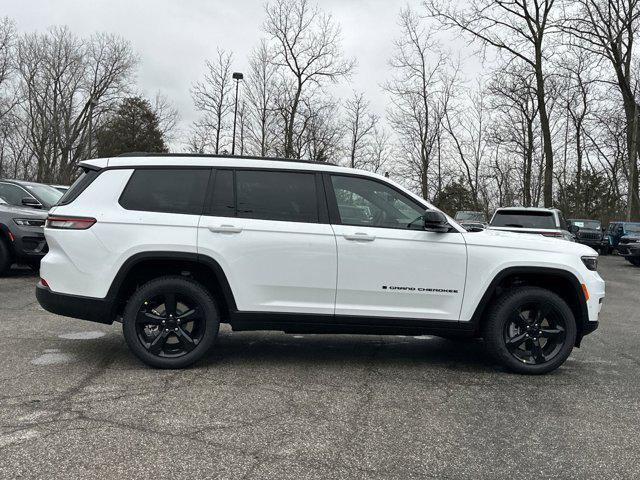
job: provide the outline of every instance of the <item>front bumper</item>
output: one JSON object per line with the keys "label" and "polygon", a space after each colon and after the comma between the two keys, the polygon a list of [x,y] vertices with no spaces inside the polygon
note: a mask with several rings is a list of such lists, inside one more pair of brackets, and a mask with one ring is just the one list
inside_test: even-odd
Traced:
{"label": "front bumper", "polygon": [[578,243],[586,245],[595,249],[598,249],[604,246],[604,243],[602,239],[583,239],[578,237],[576,240]]}
{"label": "front bumper", "polygon": [[59,315],[105,324],[112,324],[114,320],[112,302],[105,299],[86,297],[64,294],[53,292],[46,286],[39,282],[36,288],[36,298],[41,306],[47,311]]}
{"label": "front bumper", "polygon": [[42,227],[19,227],[11,230],[13,250],[17,262],[24,261],[38,261],[47,254],[48,248]]}
{"label": "front bumper", "polygon": [[626,258],[640,257],[640,244],[636,243],[631,244],[618,244],[618,253]]}

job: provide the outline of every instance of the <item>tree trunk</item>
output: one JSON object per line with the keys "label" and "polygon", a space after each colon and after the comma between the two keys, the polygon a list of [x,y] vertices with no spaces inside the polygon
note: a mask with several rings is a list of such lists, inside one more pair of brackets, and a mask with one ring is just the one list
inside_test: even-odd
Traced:
{"label": "tree trunk", "polygon": [[554,163],[552,145],[552,140],[548,114],[546,109],[544,76],[542,70],[542,62],[541,51],[537,47],[536,52],[536,95],[540,121],[543,137],[543,142],[545,162],[543,199],[545,207],[553,207],[553,171]]}
{"label": "tree trunk", "polygon": [[637,161],[638,151],[637,147],[638,137],[638,129],[640,125],[638,125],[638,106],[634,98],[626,98],[624,103],[627,125],[626,129],[627,145],[627,150],[629,166],[628,198],[627,221],[640,220],[639,180],[638,175]]}

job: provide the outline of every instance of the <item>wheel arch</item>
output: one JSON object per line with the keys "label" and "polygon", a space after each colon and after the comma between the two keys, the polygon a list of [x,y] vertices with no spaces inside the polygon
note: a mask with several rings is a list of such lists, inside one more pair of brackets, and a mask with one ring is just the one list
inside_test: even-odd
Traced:
{"label": "wheel arch", "polygon": [[236,303],[224,270],[216,260],[208,256],[185,252],[156,251],[158,252],[142,252],[134,255],[126,260],[119,269],[108,291],[107,296],[111,303],[113,317],[121,315],[127,300],[139,285],[154,278],[171,274],[188,276],[202,284],[214,297],[218,301],[223,321],[228,321],[229,314],[237,310]]}
{"label": "wheel arch", "polygon": [[507,289],[517,286],[534,285],[552,291],[565,300],[572,311],[576,320],[577,334],[575,345],[579,347],[586,328],[589,321],[587,305],[581,283],[572,272],[558,268],[546,267],[523,267],[509,267],[502,270],[496,275],[487,288],[474,312],[471,320],[479,330],[484,320],[486,311],[493,301]]}

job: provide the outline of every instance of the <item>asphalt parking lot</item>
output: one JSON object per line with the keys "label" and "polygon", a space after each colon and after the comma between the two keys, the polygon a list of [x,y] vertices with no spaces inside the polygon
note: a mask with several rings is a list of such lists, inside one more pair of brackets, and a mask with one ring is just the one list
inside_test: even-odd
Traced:
{"label": "asphalt parking lot", "polygon": [[432,337],[326,336],[295,336],[278,333],[222,331],[215,349],[205,362],[185,371],[155,371],[138,362],[127,350],[119,325],[105,326],[51,315],[41,309],[34,298],[35,275],[19,269],[0,281],[0,353],[0,478],[7,478],[167,478],[288,478],[528,478],[640,478],[640,357],[638,327],[640,320],[640,270],[617,257],[601,258],[600,273],[608,282],[600,329],[586,339],[559,371],[543,377],[526,377],[503,372],[486,358],[479,341],[456,343]]}

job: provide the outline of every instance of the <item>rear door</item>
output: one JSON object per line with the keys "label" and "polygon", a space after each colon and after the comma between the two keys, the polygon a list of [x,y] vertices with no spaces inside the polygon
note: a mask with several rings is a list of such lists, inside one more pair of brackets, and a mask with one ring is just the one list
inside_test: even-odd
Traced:
{"label": "rear door", "polygon": [[198,236],[198,252],[217,260],[226,274],[239,311],[250,312],[275,312],[333,314],[335,295],[337,260],[335,236],[329,222],[319,174],[303,171],[252,169],[216,169],[206,211],[200,220]]}

